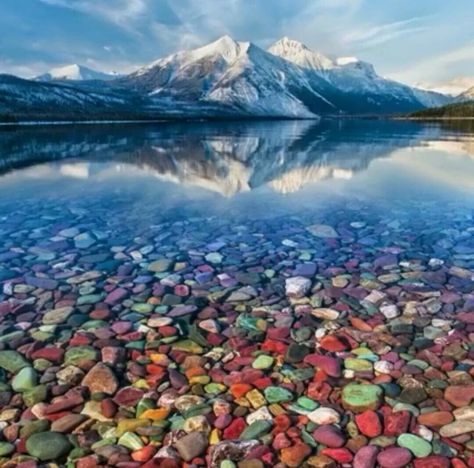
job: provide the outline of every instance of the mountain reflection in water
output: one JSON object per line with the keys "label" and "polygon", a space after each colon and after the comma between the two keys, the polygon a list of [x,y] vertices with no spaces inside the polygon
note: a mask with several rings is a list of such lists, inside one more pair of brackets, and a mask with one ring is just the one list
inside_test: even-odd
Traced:
{"label": "mountain reflection in water", "polygon": [[374,159],[387,157],[401,148],[427,148],[470,155],[474,154],[473,138],[462,132],[463,128],[453,128],[400,121],[362,121],[325,121],[318,123],[307,121],[196,123],[148,125],[94,126],[68,126],[6,129],[0,131],[0,173],[7,175],[33,167],[38,174],[38,166],[48,163],[49,170],[66,177],[89,178],[96,171],[103,171],[105,164],[126,175],[135,170],[162,180],[186,186],[201,187],[228,197],[266,185],[281,193],[292,193],[307,185],[325,179],[349,179],[356,173],[366,170]]}

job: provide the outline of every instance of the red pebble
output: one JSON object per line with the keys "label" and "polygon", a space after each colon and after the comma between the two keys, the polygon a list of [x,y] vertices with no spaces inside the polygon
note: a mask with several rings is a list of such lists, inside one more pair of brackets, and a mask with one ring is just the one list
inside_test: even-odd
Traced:
{"label": "red pebble", "polygon": [[76,463],[76,468],[96,468],[99,466],[97,458],[93,455],[88,455],[90,456],[83,457],[77,460]]}
{"label": "red pebble", "polygon": [[351,462],[353,458],[353,455],[348,449],[344,448],[326,448],[321,451],[322,454],[327,456],[337,461],[337,462],[342,464]]}
{"label": "red pebble", "polygon": [[414,468],[450,468],[450,461],[448,458],[437,455],[433,455],[427,457],[416,459],[414,461]]}
{"label": "red pebble", "polygon": [[65,352],[63,349],[54,347],[46,347],[33,352],[31,356],[33,360],[42,358],[52,362],[61,362],[63,358]]}
{"label": "red pebble", "polygon": [[397,412],[393,412],[389,414],[384,417],[384,435],[389,436],[397,436],[408,431],[409,426],[411,417],[410,413],[407,411],[401,411]]}
{"label": "red pebble", "polygon": [[376,412],[371,410],[368,410],[356,415],[355,420],[357,426],[361,433],[366,436],[372,438],[379,436],[382,432],[382,426],[381,421],[379,416]]}
{"label": "red pebble", "polygon": [[241,418],[237,418],[231,422],[229,426],[223,431],[223,438],[226,439],[230,440],[234,439],[238,439],[240,435],[246,427],[246,424],[244,418],[239,417]]}
{"label": "red pebble", "polygon": [[321,339],[319,343],[321,347],[322,348],[327,351],[332,352],[340,352],[345,351],[348,347],[344,342],[337,337],[333,335],[327,335],[322,338]]}

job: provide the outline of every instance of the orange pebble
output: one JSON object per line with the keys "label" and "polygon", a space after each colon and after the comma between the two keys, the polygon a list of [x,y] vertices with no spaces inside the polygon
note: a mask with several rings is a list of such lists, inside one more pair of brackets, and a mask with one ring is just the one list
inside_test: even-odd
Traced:
{"label": "orange pebble", "polygon": [[156,452],[156,447],[151,445],[148,445],[132,453],[131,456],[134,461],[141,462],[145,462],[151,459]]}
{"label": "orange pebble", "polygon": [[198,376],[207,375],[207,371],[201,367],[192,367],[194,368],[187,369],[185,373],[185,374],[189,381],[189,379],[195,376]]}
{"label": "orange pebble", "polygon": [[166,418],[168,415],[170,411],[168,408],[159,408],[155,409],[149,409],[145,411],[140,415],[140,419],[162,420]]}
{"label": "orange pebble", "polygon": [[230,386],[230,392],[234,397],[235,398],[241,398],[253,388],[251,385],[243,383],[238,383]]}
{"label": "orange pebble", "polygon": [[363,331],[372,331],[372,328],[368,323],[361,319],[357,317],[351,317],[350,320],[352,326],[358,330]]}

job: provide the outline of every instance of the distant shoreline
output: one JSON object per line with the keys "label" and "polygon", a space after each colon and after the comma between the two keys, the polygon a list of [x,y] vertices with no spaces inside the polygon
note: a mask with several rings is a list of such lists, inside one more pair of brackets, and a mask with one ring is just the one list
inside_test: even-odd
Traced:
{"label": "distant shoreline", "polygon": [[222,117],[182,118],[176,117],[156,119],[122,120],[46,120],[30,121],[0,122],[0,127],[14,127],[19,126],[23,127],[46,126],[62,126],[85,125],[109,125],[132,124],[151,124],[174,123],[190,123],[229,122],[234,121],[238,122],[247,121],[289,121],[322,120],[326,119],[337,120],[383,120],[406,121],[431,122],[442,121],[473,121],[474,117],[420,117],[380,115],[329,115],[314,119],[275,117]]}

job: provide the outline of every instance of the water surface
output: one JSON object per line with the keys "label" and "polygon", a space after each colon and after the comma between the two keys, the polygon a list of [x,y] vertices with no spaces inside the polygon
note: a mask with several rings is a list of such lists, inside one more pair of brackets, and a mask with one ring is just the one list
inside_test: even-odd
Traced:
{"label": "water surface", "polygon": [[[349,397],[341,399],[341,391],[352,383],[377,385],[380,395],[368,406],[383,409],[386,426],[393,407],[404,410],[405,425],[426,440],[421,450],[407,451],[404,439],[389,439],[400,450],[384,449],[380,456],[408,460],[434,452],[441,467],[448,457],[467,460],[472,450],[471,428],[453,408],[469,405],[466,396],[472,387],[472,316],[474,301],[474,135],[468,127],[415,123],[411,121],[246,122],[17,128],[0,130],[0,368],[0,402],[14,414],[3,427],[19,422],[27,404],[11,388],[14,371],[2,352],[17,350],[21,365],[35,366],[37,375],[29,385],[41,382],[48,391],[38,397],[55,416],[52,404],[82,393],[73,411],[93,420],[100,419],[96,400],[108,395],[127,407],[105,419],[106,431],[88,423],[78,431],[77,443],[84,451],[76,454],[62,437],[62,461],[94,453],[99,460],[145,461],[156,454],[157,459],[187,457],[187,450],[207,458],[195,458],[195,465],[217,467],[229,452],[226,439],[236,439],[257,413],[249,401],[236,398],[231,384],[244,381],[262,393],[271,424],[258,429],[268,432],[278,411],[272,403],[279,402],[289,414],[294,452],[279,449],[270,435],[234,446],[235,463],[244,456],[265,460],[269,467],[281,461],[298,467],[308,455],[328,456],[349,467],[361,439],[336,452],[317,444],[316,424],[300,418],[318,405],[329,406],[345,417],[340,424],[345,438],[352,438],[346,426],[356,410]],[[229,427],[218,429],[207,452],[207,440],[186,428],[188,414],[172,404],[165,423],[156,423],[150,412],[150,426],[122,439],[114,429],[119,419],[139,416],[145,406],[153,411],[185,394],[207,415],[217,396],[225,396],[234,415]],[[445,422],[427,430],[421,413],[432,412],[443,407]],[[132,386],[138,397],[131,404],[120,390]],[[76,378],[61,377],[61,371],[73,365]],[[175,443],[187,431],[187,446]],[[107,436],[105,447],[92,445]],[[1,448],[12,453],[17,449],[8,445]],[[185,360],[196,353],[200,361]]]}

